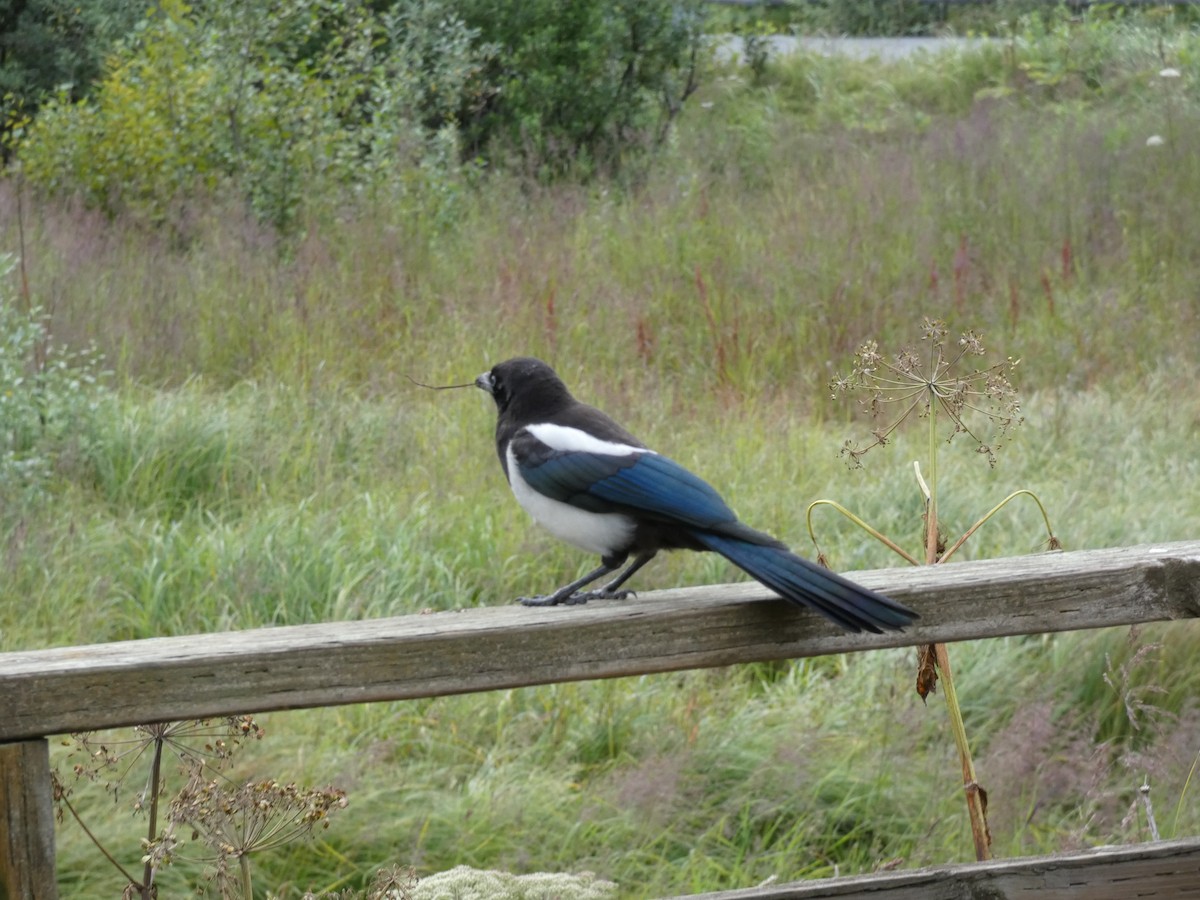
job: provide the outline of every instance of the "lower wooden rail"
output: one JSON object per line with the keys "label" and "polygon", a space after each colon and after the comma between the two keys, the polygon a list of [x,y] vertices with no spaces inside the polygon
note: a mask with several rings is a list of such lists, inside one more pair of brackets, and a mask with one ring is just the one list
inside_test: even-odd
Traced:
{"label": "lower wooden rail", "polygon": [[820,880],[784,885],[768,885],[752,889],[690,895],[672,900],[816,900],[820,898],[867,897],[873,900],[1014,900],[1020,898],[1050,900],[1154,900],[1200,898],[1200,839],[1152,842],[1138,845],[1099,848],[1085,852],[923,868],[918,870]]}

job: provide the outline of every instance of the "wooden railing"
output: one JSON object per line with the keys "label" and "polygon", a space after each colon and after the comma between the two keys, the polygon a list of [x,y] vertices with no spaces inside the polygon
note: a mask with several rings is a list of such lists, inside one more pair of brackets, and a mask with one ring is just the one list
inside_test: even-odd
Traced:
{"label": "wooden railing", "polygon": [[[920,611],[920,622],[901,635],[852,635],[784,603],[754,583],[651,592],[626,602],[594,603],[584,607],[534,609],[507,605],[384,619],[271,628],[0,654],[0,898],[55,899],[52,801],[46,736],[152,722],[424,697],[893,647],[1200,617],[1200,541],[1119,549],[1055,553],[939,566],[854,573],[853,578]],[[1088,872],[1134,871],[1126,857],[1159,861],[1138,878],[1189,878],[1200,886],[1200,840],[1088,856],[1043,858],[872,876],[888,898],[963,896],[920,887],[931,877],[1046,886],[1043,896],[1057,896],[1049,879],[1029,881],[1029,872],[1069,871],[1074,884]],[[835,879],[705,896],[767,900],[789,897],[845,896],[866,889],[859,879]],[[1079,894],[1089,897],[1125,896],[1100,892]]]}

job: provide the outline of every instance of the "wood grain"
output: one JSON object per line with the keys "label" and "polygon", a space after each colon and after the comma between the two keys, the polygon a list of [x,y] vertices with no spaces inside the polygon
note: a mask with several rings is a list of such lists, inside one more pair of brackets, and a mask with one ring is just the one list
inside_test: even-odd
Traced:
{"label": "wood grain", "polygon": [[57,893],[55,866],[54,824],[48,746],[44,739],[0,745],[0,900],[55,900]]}
{"label": "wood grain", "polygon": [[852,573],[855,579],[919,610],[922,620],[903,634],[849,635],[815,615],[788,605],[755,583],[652,592],[631,600],[542,609],[506,605],[383,619],[271,628],[0,654],[0,741],[167,720],[422,697],[928,643],[1069,630],[1200,616],[1200,541],[1118,549],[1067,552],[929,567]]}
{"label": "wood grain", "polygon": [[830,879],[686,896],[686,900],[813,900],[842,897],[868,897],[874,900],[1011,900],[1107,900],[1200,898],[1200,839],[1192,839],[1103,848],[1080,853],[932,867],[911,871]]}

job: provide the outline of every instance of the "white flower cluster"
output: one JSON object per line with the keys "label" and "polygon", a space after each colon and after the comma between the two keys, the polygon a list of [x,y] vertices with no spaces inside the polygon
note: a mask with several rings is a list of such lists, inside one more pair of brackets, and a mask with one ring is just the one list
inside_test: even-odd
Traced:
{"label": "white flower cluster", "polygon": [[474,869],[467,866],[458,866],[451,870],[422,878],[411,892],[412,900],[611,900],[617,896],[617,887],[615,883],[598,879],[590,872],[577,875],[550,873],[516,875],[505,872]]}

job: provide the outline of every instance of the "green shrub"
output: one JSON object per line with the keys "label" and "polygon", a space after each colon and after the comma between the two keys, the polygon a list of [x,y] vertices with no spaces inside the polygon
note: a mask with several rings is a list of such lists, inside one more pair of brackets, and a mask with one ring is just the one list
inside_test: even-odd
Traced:
{"label": "green shrub", "polygon": [[[77,99],[85,94],[101,70],[103,59],[117,41],[126,36],[150,5],[150,0],[90,0],[86,3],[64,3],[59,0],[25,0],[21,2],[0,3],[0,132],[11,133],[15,120],[35,111],[41,101],[61,88]],[[0,146],[7,159],[8,148]]]}
{"label": "green shrub", "polygon": [[414,203],[437,218],[456,200],[463,136],[468,158],[484,153],[509,154],[540,175],[617,169],[630,152],[661,143],[684,100],[695,88],[702,16],[697,2],[533,2],[466,0],[404,0],[382,5],[359,0],[297,0],[282,7],[223,0],[192,8],[180,0],[163,0],[110,60],[92,96],[79,101],[66,89],[48,103],[24,136],[18,151],[29,183],[52,194],[80,196],[113,215],[124,211],[155,225],[172,220],[191,198],[228,190],[248,202],[261,219],[286,231],[314,196],[359,191],[385,192],[387,202]]}
{"label": "green shrub", "polygon": [[572,170],[585,172],[618,169],[625,154],[660,143],[685,99],[695,88],[704,14],[697,0],[580,0],[568,4],[554,0],[458,0],[465,20],[495,49],[487,74],[491,92],[484,103],[464,116],[465,139],[472,150],[497,152],[497,145],[517,154],[541,177]]}
{"label": "green shrub", "polygon": [[94,351],[70,352],[52,341],[46,329],[45,318],[38,307],[22,310],[8,286],[16,267],[14,258],[0,255],[0,498],[16,498],[39,491],[51,474],[54,461],[65,448],[87,435],[97,406],[97,385],[100,379],[99,359]]}
{"label": "green shrub", "polygon": [[164,18],[143,30],[136,44],[138,52],[114,56],[94,100],[72,101],[65,91],[47,104],[32,128],[21,153],[25,175],[33,185],[66,194],[79,193],[107,210],[126,209],[153,217],[160,215],[168,201],[204,186],[214,187],[218,175],[216,138],[221,124],[219,108],[211,102],[210,89],[218,74],[192,58],[190,23],[181,16],[173,18],[170,5],[164,7]]}
{"label": "green shrub", "polygon": [[111,62],[92,99],[73,102],[66,93],[48,103],[19,150],[26,178],[34,185],[54,194],[78,194],[111,213],[126,211],[152,223],[164,221],[187,198],[228,186],[247,200],[262,219],[286,230],[311,194],[326,189],[359,188],[383,177],[389,185],[409,190],[426,179],[402,174],[435,170],[440,178],[455,163],[454,116],[479,69],[470,31],[441,0],[416,0],[380,14],[358,0],[299,0],[282,8],[224,0],[195,11],[179,0],[164,0]]}

